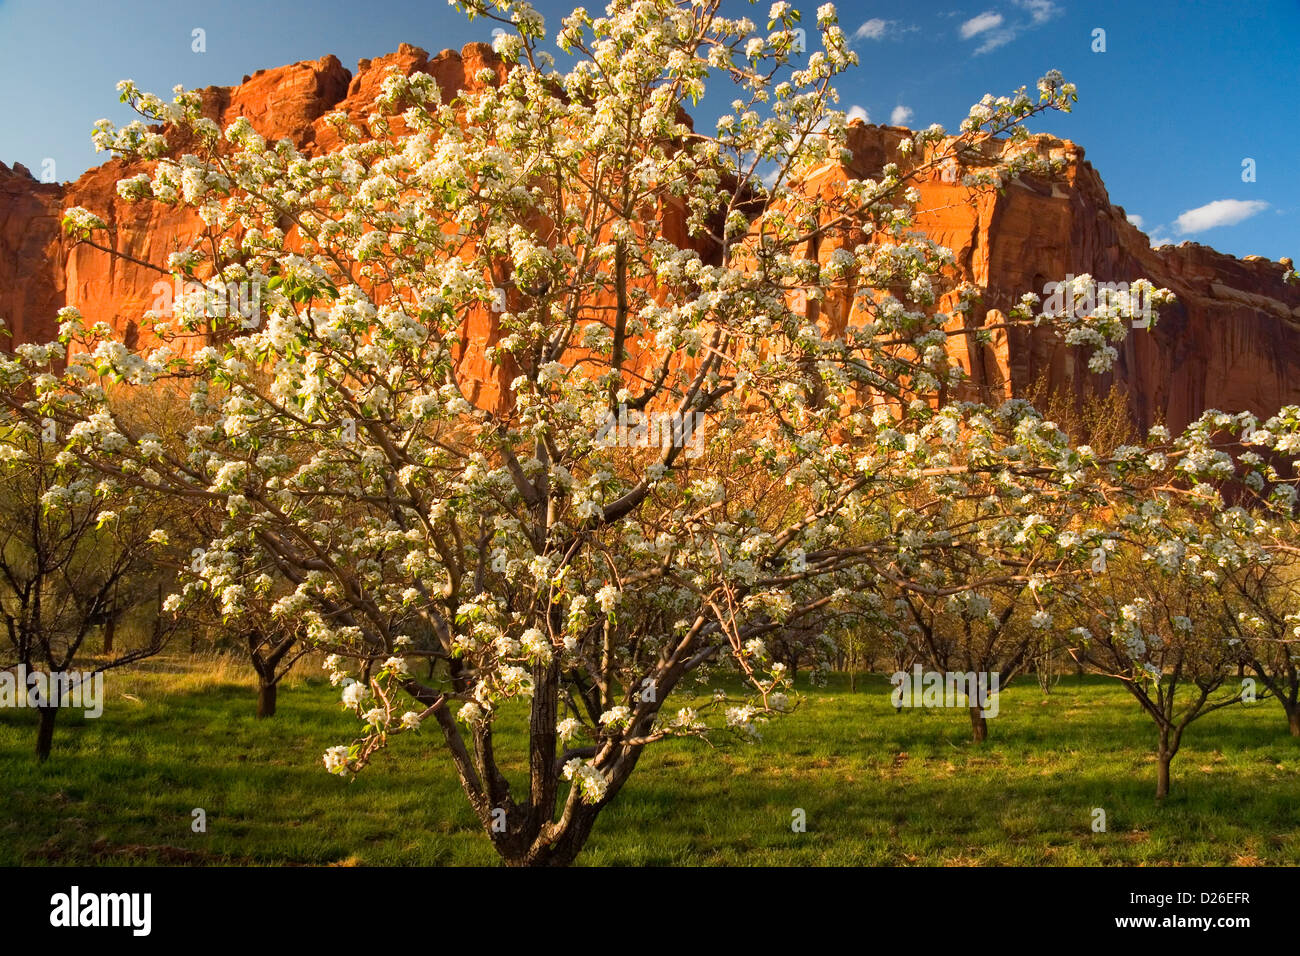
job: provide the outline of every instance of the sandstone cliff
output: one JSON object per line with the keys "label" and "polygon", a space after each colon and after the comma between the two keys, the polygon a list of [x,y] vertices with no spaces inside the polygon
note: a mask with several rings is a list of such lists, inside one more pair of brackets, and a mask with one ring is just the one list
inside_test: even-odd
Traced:
{"label": "sandstone cliff", "polygon": [[[985,290],[972,322],[995,321],[1024,291],[1043,292],[1045,283],[1084,273],[1109,282],[1144,277],[1175,292],[1179,303],[1163,310],[1157,329],[1130,335],[1111,374],[1092,375],[1077,352],[1060,345],[1047,331],[996,335],[991,345],[955,353],[970,372],[973,392],[987,399],[1023,394],[1043,375],[1051,387],[1079,395],[1120,383],[1129,391],[1136,419],[1143,427],[1161,419],[1177,429],[1206,407],[1269,413],[1281,405],[1300,402],[1300,289],[1283,282],[1283,265],[1254,257],[1239,259],[1194,243],[1155,249],[1110,201],[1100,177],[1075,143],[1037,135],[1027,147],[1064,162],[1062,173],[1048,181],[1026,176],[1008,184],[1003,194],[989,193],[972,198],[967,188],[936,176],[922,185],[920,227],[955,253],[960,275]],[[134,170],[114,159],[69,184],[40,184],[23,167],[0,167],[0,311],[16,343],[50,337],[59,306],[76,305],[89,319],[110,321],[132,343],[139,315],[153,303],[157,271],[84,245],[74,247],[59,235],[60,211],[79,204],[97,213],[110,225],[113,248],[143,262],[163,263],[168,253],[188,243],[202,224],[188,211],[120,201],[114,184]],[[335,108],[363,117],[389,65],[432,74],[446,93],[465,87],[480,68],[502,69],[483,43],[431,56],[405,43],[393,55],[361,61],[354,76],[332,56],[259,72],[235,87],[204,89],[204,112],[223,126],[242,114],[268,139],[288,138],[310,154],[335,147],[336,134],[321,118]],[[824,170],[817,188],[831,189],[842,176],[875,176],[886,162],[898,160],[896,148],[906,130],[853,123],[849,130],[854,159],[847,170]],[[462,372],[486,386],[490,376],[480,356],[493,335],[491,316],[484,315],[467,327]]]}
{"label": "sandstone cliff", "polygon": [[[1047,329],[995,333],[991,346],[966,348],[967,337],[954,338],[952,351],[970,374],[972,396],[987,400],[1024,395],[1042,377],[1050,389],[1063,389],[1075,396],[1106,392],[1117,382],[1128,392],[1137,423],[1144,427],[1161,420],[1178,430],[1207,408],[1271,413],[1282,405],[1300,402],[1300,287],[1284,282],[1285,265],[1258,257],[1237,258],[1191,242],[1153,249],[1145,235],[1128,221],[1123,209],[1112,205],[1102,180],[1075,143],[1039,134],[1022,147],[1061,164],[1061,173],[1046,180],[1028,174],[1007,183],[1003,192],[975,191],[935,173],[920,186],[918,227],[954,252],[958,275],[982,289],[982,301],[967,320],[974,326],[998,324],[1024,292],[1045,296],[1046,284],[1087,273],[1100,282],[1128,282],[1143,277],[1176,293],[1178,303],[1163,307],[1155,328],[1131,331],[1110,374],[1092,374],[1081,351],[1067,347]],[[824,167],[809,178],[813,190],[831,190],[848,177],[878,177],[886,162],[908,165],[897,149],[908,130],[852,123],[848,131],[854,160],[847,168]],[[832,243],[816,251],[823,261],[834,251]]]}

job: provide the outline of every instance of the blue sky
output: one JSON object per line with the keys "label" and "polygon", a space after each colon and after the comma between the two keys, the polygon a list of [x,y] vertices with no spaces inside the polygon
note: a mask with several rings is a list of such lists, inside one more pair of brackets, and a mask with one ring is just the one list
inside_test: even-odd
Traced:
{"label": "blue sky", "polygon": [[[1300,0],[1201,2],[1110,0],[979,0],[969,4],[887,1],[838,4],[842,22],[862,60],[839,84],[842,108],[861,107],[873,122],[899,121],[920,128],[936,121],[954,130],[970,105],[986,92],[1006,93],[1057,67],[1078,86],[1081,98],[1073,114],[1046,117],[1031,128],[1075,140],[1100,172],[1113,198],[1157,240],[1201,242],[1237,255],[1296,256],[1300,251],[1300,139],[1295,101],[1300,88]],[[489,38],[491,23],[471,23],[441,0],[400,0],[365,3],[236,0],[221,3],[0,0],[0,160],[26,164],[37,176],[50,158],[58,180],[69,180],[106,158],[90,146],[89,130],[98,117],[126,120],[113,86],[128,76],[145,88],[164,94],[176,85],[232,85],[256,70],[333,53],[351,70],[358,58],[383,55],[404,41],[435,51]],[[730,0],[731,11],[765,23],[769,4]],[[537,2],[552,29],[573,3]],[[192,30],[205,30],[206,52],[193,52]],[[1243,160],[1254,159],[1255,182],[1243,182]],[[1095,30],[1105,30],[1105,52],[1093,52]],[[816,4],[793,1],[811,23]]]}

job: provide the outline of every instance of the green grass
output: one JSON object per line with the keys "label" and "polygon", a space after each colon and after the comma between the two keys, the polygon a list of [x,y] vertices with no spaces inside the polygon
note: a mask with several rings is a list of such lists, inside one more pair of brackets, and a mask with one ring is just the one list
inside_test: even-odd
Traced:
{"label": "green grass", "polygon": [[[1065,677],[1046,699],[1032,679],[1005,688],[986,744],[973,745],[964,711],[893,710],[885,677],[860,679],[856,694],[841,675],[826,688],[812,689],[798,713],[766,726],[759,744],[676,741],[650,747],[626,788],[601,816],[581,864],[880,865],[1296,864],[1300,854],[1300,741],[1289,736],[1281,709],[1271,700],[1218,712],[1193,725],[1174,764],[1174,792],[1162,807],[1154,801],[1153,727],[1119,685],[1097,678]],[[108,675],[106,712],[94,721],[70,710],[60,715],[51,759],[43,766],[33,759],[34,714],[27,710],[0,710],[0,864],[496,864],[496,859],[459,790],[435,731],[398,740],[352,783],[326,774],[319,759],[325,747],[349,740],[357,723],[337,707],[337,690],[314,678],[282,689],[276,717],[256,721],[251,686],[238,670],[224,666],[199,673],[185,661],[157,661],[141,669]],[[207,811],[207,833],[191,832],[191,809]],[[519,755],[523,736],[505,734],[499,751]],[[1106,811],[1109,832],[1092,832],[1092,809]],[[807,833],[791,831],[792,811],[806,811]]]}

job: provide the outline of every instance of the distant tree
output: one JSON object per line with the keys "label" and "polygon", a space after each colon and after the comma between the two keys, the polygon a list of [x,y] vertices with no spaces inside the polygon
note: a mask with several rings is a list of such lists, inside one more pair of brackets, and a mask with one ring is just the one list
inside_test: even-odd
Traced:
{"label": "distant tree", "polygon": [[[877,565],[876,586],[858,592],[859,603],[889,617],[886,633],[915,661],[933,672],[983,675],[988,687],[996,674],[999,688],[1005,687],[1030,667],[1043,647],[1056,647],[1051,610],[1058,580],[1078,576],[1092,550],[1101,545],[1100,529],[1093,529],[1089,538],[1072,529],[1090,497],[1052,494],[1053,476],[1040,484],[1033,476],[1020,477],[1014,496],[997,487],[1004,476],[992,476],[984,481],[970,481],[959,493],[941,499],[931,494],[908,497],[909,507],[895,513],[893,535],[904,545],[922,526],[945,542],[945,546],[913,551],[901,546],[890,562]],[[1015,435],[1037,434],[1054,442],[1065,442],[1064,432],[1025,403],[1010,403],[1002,414],[991,417],[1013,442]],[[985,701],[967,701],[973,742],[980,743],[988,737]],[[1104,479],[1090,488],[1093,504],[1103,500]]]}
{"label": "distant tree", "polygon": [[[953,672],[998,675],[998,688],[1006,687],[1029,663],[1034,640],[1042,633],[1031,626],[1028,620],[1036,611],[1032,600],[1026,600],[1029,589],[1028,578],[1022,577],[1001,586],[965,589],[944,594],[942,588],[937,595],[909,589],[901,590],[896,601],[910,620],[906,628],[912,632],[910,644],[925,667],[942,673]],[[967,700],[973,742],[980,743],[988,738],[988,725],[984,713],[986,701]]]}
{"label": "distant tree", "polygon": [[1047,419],[1054,421],[1076,445],[1086,445],[1101,455],[1109,455],[1117,448],[1139,442],[1143,439],[1135,422],[1131,396],[1123,386],[1116,384],[1103,394],[1087,393],[1081,399],[1061,389],[1052,390],[1046,370],[1027,390],[1024,397]]}
{"label": "distant tree", "polygon": [[[293,586],[282,576],[260,548],[230,540],[225,548],[197,547],[192,550],[185,572],[186,586],[168,605],[218,645],[235,644],[257,677],[257,718],[269,718],[276,713],[279,685],[297,662],[312,650],[300,621],[271,613],[274,602],[293,590]],[[193,514],[193,527],[205,547],[220,536],[221,514],[206,506]]]}
{"label": "distant tree", "polygon": [[1228,576],[1224,586],[1228,599],[1222,624],[1239,662],[1249,669],[1283,708],[1291,735],[1300,737],[1300,546],[1300,529],[1294,521],[1282,521],[1260,535],[1261,553],[1258,558]]}
{"label": "distant tree", "polygon": [[[3,667],[20,667],[49,688],[39,703],[36,754],[41,761],[49,758],[60,701],[58,689],[160,652],[175,626],[160,610],[166,574],[155,561],[167,550],[167,532],[158,525],[158,501],[137,488],[93,471],[61,447],[53,428],[38,435],[22,423],[6,428],[0,436],[0,613],[6,641]],[[117,648],[111,638],[116,624],[132,611],[155,603],[144,642]],[[84,672],[72,670],[90,651],[86,641],[99,629],[105,636],[102,656],[86,659]]]}
{"label": "distant tree", "polygon": [[1095,670],[1122,682],[1157,728],[1157,799],[1164,799],[1171,790],[1170,767],[1191,724],[1212,712],[1241,702],[1243,690],[1234,678],[1241,640],[1233,637],[1232,624],[1240,609],[1231,580],[1259,561],[1257,535],[1268,525],[1242,507],[1217,512],[1211,503],[1199,509],[1194,498],[1179,503],[1157,497],[1134,511],[1111,511],[1108,516],[1115,525],[1114,548],[1104,570],[1081,582],[1068,603],[1077,625],[1071,633],[1072,654]]}

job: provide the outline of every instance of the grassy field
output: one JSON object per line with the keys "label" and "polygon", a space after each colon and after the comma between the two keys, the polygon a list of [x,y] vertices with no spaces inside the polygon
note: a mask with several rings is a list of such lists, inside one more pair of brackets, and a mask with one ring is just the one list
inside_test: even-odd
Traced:
{"label": "grassy field", "polygon": [[[1213,714],[1190,729],[1174,765],[1174,792],[1163,807],[1154,801],[1153,728],[1121,688],[1101,679],[1066,676],[1046,698],[1032,679],[1004,689],[987,744],[973,745],[964,711],[893,710],[885,677],[860,679],[855,693],[838,674],[827,688],[811,689],[797,714],[767,726],[759,744],[672,742],[651,747],[615,804],[603,813],[580,863],[627,865],[1295,864],[1300,861],[1300,740],[1289,737],[1281,709],[1272,700]],[[433,733],[401,739],[350,784],[324,772],[319,758],[325,747],[349,740],[357,724],[336,706],[337,694],[323,679],[295,680],[280,692],[279,714],[267,721],[255,720],[253,689],[237,663],[164,660],[107,676],[105,713],[92,721],[71,710],[60,715],[52,758],[42,766],[33,759],[34,714],[27,710],[0,710],[0,864],[494,864],[497,859],[477,827]],[[207,833],[191,832],[191,810],[206,810]],[[1106,810],[1107,833],[1092,832],[1092,810]],[[806,811],[807,833],[791,832],[792,811]],[[523,739],[505,737],[498,750],[519,749]]]}

